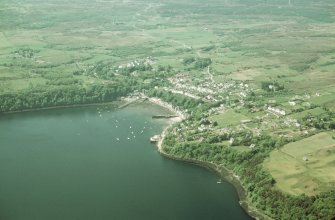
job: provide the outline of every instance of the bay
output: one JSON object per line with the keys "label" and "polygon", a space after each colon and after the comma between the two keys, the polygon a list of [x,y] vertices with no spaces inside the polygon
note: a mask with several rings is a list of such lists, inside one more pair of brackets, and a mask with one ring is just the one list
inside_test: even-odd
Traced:
{"label": "bay", "polygon": [[122,109],[105,106],[68,109],[57,109],[4,115],[0,117],[0,219],[9,220],[33,220],[46,219],[50,220],[137,219],[149,220],[220,219],[251,219],[239,205],[236,191],[231,184],[224,182],[217,184],[218,177],[213,173],[203,168],[164,158],[157,151],[155,146],[149,143],[149,138],[155,134],[159,134],[168,123],[167,120],[152,119],[152,115],[167,113],[161,107],[149,104],[131,105]]}

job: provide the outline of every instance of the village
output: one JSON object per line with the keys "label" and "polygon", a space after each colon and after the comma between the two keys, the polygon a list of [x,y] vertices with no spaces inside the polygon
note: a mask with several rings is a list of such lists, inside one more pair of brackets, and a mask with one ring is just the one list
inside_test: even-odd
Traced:
{"label": "village", "polygon": [[[179,126],[174,129],[175,134],[181,142],[190,141],[202,142],[212,135],[226,136],[222,143],[232,146],[236,146],[243,145],[239,149],[243,146],[247,149],[251,150],[258,147],[252,143],[242,144],[244,139],[249,136],[256,137],[266,133],[277,137],[294,138],[310,136],[316,132],[315,128],[300,124],[299,119],[294,114],[299,108],[312,109],[309,100],[313,95],[295,95],[287,98],[288,102],[278,104],[276,100],[271,99],[263,101],[261,107],[255,103],[258,101],[250,101],[250,97],[259,91],[245,82],[228,79],[224,81],[216,82],[211,74],[204,77],[196,77],[190,73],[180,73],[172,77],[168,78],[169,86],[159,87],[155,87],[156,90],[162,90],[170,92],[174,94],[184,96],[209,103],[219,103],[214,107],[210,108],[207,112],[203,112],[201,121],[194,121],[184,120]],[[183,114],[189,113],[185,110]],[[177,109],[171,106],[170,109]],[[313,96],[318,96],[318,93]]]}
{"label": "village", "polygon": [[[207,137],[213,135],[225,136],[221,143],[231,146],[237,146],[241,145],[249,150],[253,149],[257,149],[257,146],[249,141],[243,142],[250,137],[257,137],[263,134],[291,139],[309,136],[315,134],[316,130],[312,125],[310,118],[310,124],[302,123],[302,115],[324,112],[319,106],[312,103],[311,99],[315,97],[319,97],[321,93],[309,94],[295,94],[279,91],[277,83],[265,83],[266,87],[264,91],[252,82],[239,80],[234,80],[227,76],[221,76],[213,71],[211,71],[210,65],[201,70],[189,70],[189,71],[174,69],[174,74],[170,74],[167,78],[156,77],[156,80],[162,82],[151,89],[158,92],[163,91],[167,93],[173,94],[177,97],[184,97],[213,106],[203,112],[200,120],[187,120],[193,116],[192,109],[175,106],[171,103],[163,101],[159,98],[155,97],[148,97],[144,91],[135,91],[128,96],[137,99],[146,99],[156,104],[163,106],[182,118],[184,120],[173,130],[181,142],[190,140],[201,142],[206,141]],[[148,72],[157,72],[160,64],[157,58],[150,56],[145,58],[132,60],[120,65],[115,68],[117,74],[123,74],[127,73],[134,77],[143,77]],[[306,114],[301,114],[301,112],[306,112]],[[158,140],[156,136],[154,142]]]}

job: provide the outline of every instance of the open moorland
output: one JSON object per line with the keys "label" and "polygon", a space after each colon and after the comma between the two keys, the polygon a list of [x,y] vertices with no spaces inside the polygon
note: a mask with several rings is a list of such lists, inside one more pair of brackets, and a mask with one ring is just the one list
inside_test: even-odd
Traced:
{"label": "open moorland", "polygon": [[[48,1],[30,0],[28,1],[6,1],[2,3],[0,27],[0,63],[1,93],[5,93],[32,88],[58,87],[72,84],[86,86],[97,83],[112,82],[112,73],[116,75],[118,67],[128,64],[136,60],[151,57],[153,68],[169,65],[176,71],[190,74],[193,82],[205,78],[207,71],[197,71],[194,67],[195,61],[200,58],[211,58],[210,72],[214,81],[222,84],[229,79],[249,83],[252,88],[259,89],[262,81],[277,82],[291,92],[273,97],[277,105],[282,105],[288,112],[293,109],[286,103],[296,95],[309,95],[307,102],[334,108],[334,84],[335,46],[333,42],[335,36],[333,2],[329,1],[316,2],[292,1],[290,5],[286,1],[210,1],[205,3],[195,0],[183,2],[177,1],[166,1],[154,2],[146,0],[138,1],[59,1]],[[94,67],[101,63],[109,67],[108,76],[101,76],[99,71],[94,71]],[[303,102],[294,108],[304,108]]]}

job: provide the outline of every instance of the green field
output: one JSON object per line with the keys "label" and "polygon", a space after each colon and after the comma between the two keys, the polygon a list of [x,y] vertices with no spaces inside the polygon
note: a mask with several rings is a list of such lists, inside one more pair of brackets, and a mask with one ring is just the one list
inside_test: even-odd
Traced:
{"label": "green field", "polygon": [[269,171],[276,181],[276,187],[290,194],[297,195],[304,193],[307,195],[314,195],[318,193],[327,191],[335,187],[335,145],[334,132],[323,132],[304,139],[300,141],[294,142],[286,145],[282,148],[271,153],[269,158],[265,160],[264,165],[265,169]]}
{"label": "green field", "polygon": [[[4,1],[0,13],[0,70],[1,86],[0,93],[6,93],[29,88],[29,85],[41,88],[54,79],[45,77],[45,72],[68,73],[64,78],[78,79],[84,84],[91,81],[92,76],[83,73],[83,77],[72,76],[73,71],[86,69],[100,61],[114,68],[132,60],[151,56],[156,59],[154,66],[163,65],[171,65],[177,72],[185,70],[179,61],[188,56],[210,57],[213,61],[212,67],[214,74],[220,76],[224,75],[235,80],[248,82],[258,88],[260,81],[274,80],[284,84],[294,94],[308,93],[312,94],[321,93],[321,98],[313,98],[313,102],[334,108],[335,58],[333,54],[335,50],[334,39],[335,34],[333,10],[335,6],[333,1],[323,1],[323,5],[309,1],[295,1],[289,6],[286,1],[253,1],[247,0],[225,1],[214,0],[207,4],[197,0],[182,1],[165,1],[157,2],[148,0],[134,1],[74,1],[70,2],[62,0],[57,2],[36,0],[20,1]],[[25,49],[32,49],[32,56],[26,56],[16,52]],[[285,101],[292,95],[287,94]]]}
{"label": "green field", "polygon": [[248,120],[248,117],[240,113],[238,113],[231,109],[228,110],[221,114],[211,116],[210,119],[217,122],[219,127],[227,127],[237,125],[241,123],[241,121],[246,120]]}

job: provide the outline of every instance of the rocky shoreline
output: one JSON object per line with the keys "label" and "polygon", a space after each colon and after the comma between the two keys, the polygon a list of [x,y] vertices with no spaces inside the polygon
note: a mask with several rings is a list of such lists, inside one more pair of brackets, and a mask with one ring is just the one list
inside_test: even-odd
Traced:
{"label": "rocky shoreline", "polygon": [[219,177],[233,185],[237,191],[240,202],[239,202],[241,206],[246,212],[249,216],[255,219],[260,220],[269,220],[273,219],[269,217],[264,214],[259,210],[257,208],[253,207],[250,201],[248,201],[246,192],[242,185],[241,184],[239,178],[230,171],[230,170],[223,166],[219,166],[213,163],[208,162],[194,159],[186,158],[182,158],[171,155],[164,151],[164,148],[161,146],[157,146],[160,154],[169,159],[175,160],[186,163],[189,163],[206,168],[216,173]]}
{"label": "rocky shoreline", "polygon": [[164,102],[158,98],[148,98],[149,101],[153,103],[161,106],[166,108],[174,113],[180,117],[173,117],[167,119],[170,121],[169,125],[165,128],[161,134],[159,139],[156,143],[157,149],[160,154],[165,157],[171,159],[204,167],[214,172],[226,181],[232,184],[235,188],[239,196],[240,202],[241,207],[245,210],[248,215],[255,219],[260,220],[270,220],[272,219],[261,212],[261,211],[256,208],[252,206],[251,202],[248,200],[246,191],[241,184],[239,177],[230,170],[222,165],[218,166],[217,164],[205,161],[195,159],[187,158],[181,158],[171,155],[164,151],[164,147],[163,145],[164,139],[167,134],[168,130],[172,127],[177,123],[187,118],[183,115],[181,111],[176,111],[174,107],[169,104]]}

